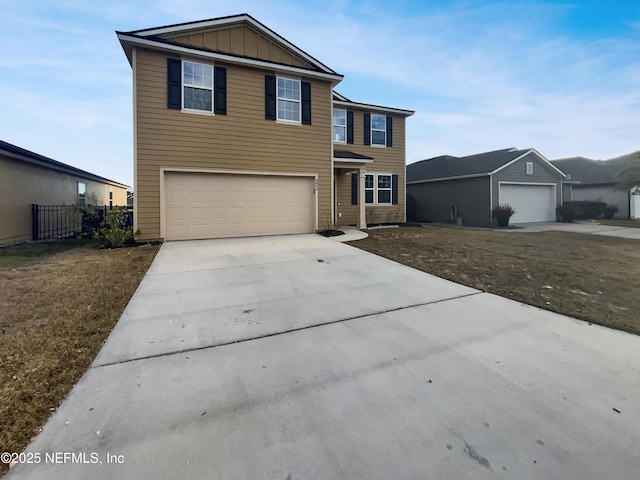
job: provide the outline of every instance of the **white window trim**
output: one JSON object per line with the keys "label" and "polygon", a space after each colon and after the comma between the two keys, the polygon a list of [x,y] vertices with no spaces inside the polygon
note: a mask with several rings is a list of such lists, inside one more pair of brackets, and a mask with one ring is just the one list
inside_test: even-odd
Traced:
{"label": "white window trim", "polygon": [[525,171],[526,175],[533,175],[534,165],[533,167],[533,162],[526,162],[526,169]]}
{"label": "white window trim", "polygon": [[[371,124],[370,133],[370,145],[374,147],[386,147],[387,145],[387,135],[386,124],[387,120],[385,115],[377,114],[372,113],[370,119]],[[374,129],[373,126],[374,122],[373,121],[373,117],[375,116],[379,116],[384,118],[385,120],[385,126],[384,130],[378,129]],[[381,130],[384,134],[384,144],[374,144],[373,141],[373,133],[374,131],[381,132]]]}
{"label": "white window trim", "polygon": [[[278,122],[290,124],[301,124],[302,118],[302,90],[301,79],[286,77],[276,76],[276,121]],[[294,81],[298,83],[300,96],[299,100],[295,100],[286,98],[279,97],[278,92],[278,84],[280,79]],[[278,104],[280,100],[291,102],[297,102],[298,106],[298,116],[299,120],[292,120],[284,119],[279,117],[279,109]]]}
{"label": "white window trim", "polygon": [[[348,110],[344,109],[333,108],[332,111],[332,141],[335,143],[347,143],[347,111]],[[336,125],[334,122],[335,120],[333,115],[333,111],[339,111],[344,112],[345,116],[344,115],[345,121],[345,125]],[[335,140],[335,138],[333,138],[333,128],[334,128],[337,127],[344,128],[344,140]]]}
{"label": "white window trim", "polygon": [[[187,113],[203,115],[214,116],[215,108],[214,102],[215,98],[214,91],[215,93],[215,68],[213,64],[206,63],[183,59],[181,63],[181,111]],[[185,62],[203,65],[211,67],[212,71],[211,94],[211,111],[188,108],[184,106],[185,95],[184,92],[185,86],[205,90],[209,90],[209,88],[205,87],[190,85],[185,85],[184,78],[184,66]]]}
{"label": "white window trim", "polygon": [[[393,174],[389,173],[376,173],[368,172],[365,174],[373,176],[373,188],[367,188],[365,183],[365,206],[393,206]],[[386,176],[390,177],[391,184],[389,188],[378,188],[378,176]],[[389,191],[390,193],[390,201],[387,203],[378,203],[378,190]],[[367,189],[373,191],[373,203],[366,203],[366,193]]]}
{"label": "white window trim", "polygon": [[[366,173],[365,176],[365,195],[364,202],[365,200],[365,205],[375,205],[376,203],[376,180],[377,182],[376,174],[370,173]],[[373,187],[371,188],[367,188],[366,185],[366,176],[372,176],[373,178]],[[370,203],[366,202],[366,192],[368,191],[372,191],[372,196],[373,202]]]}

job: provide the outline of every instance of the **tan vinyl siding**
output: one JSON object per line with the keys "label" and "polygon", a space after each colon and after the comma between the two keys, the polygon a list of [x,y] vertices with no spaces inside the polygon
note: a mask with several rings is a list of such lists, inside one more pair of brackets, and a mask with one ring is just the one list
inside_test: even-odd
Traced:
{"label": "tan vinyl siding", "polygon": [[109,188],[113,189],[113,205],[126,206],[126,188],[106,184],[6,157],[0,156],[0,217],[3,221],[0,225],[0,244],[30,240],[32,237],[31,204],[50,205],[71,205],[77,203],[78,193],[78,182],[84,183],[87,202],[100,205],[109,205],[108,192]]}
{"label": "tan vinyl siding", "polygon": [[[393,116],[393,147],[381,147],[364,145],[364,112],[369,110],[354,109],[335,107],[342,109],[354,111],[354,144],[333,142],[334,149],[354,152],[374,158],[373,162],[365,165],[367,173],[377,173],[398,175],[398,205],[380,206],[366,206],[368,221],[375,223],[405,221],[405,117]],[[342,174],[337,174],[337,189],[336,212],[342,212],[342,217],[336,216],[337,225],[352,225],[357,223],[358,205],[351,205],[351,176]],[[378,113],[373,110],[369,113]],[[336,162],[336,168],[340,164]]]}
{"label": "tan vinyl siding", "polygon": [[318,222],[330,213],[331,150],[329,142],[331,126],[330,82],[312,81],[312,125],[285,124],[264,119],[264,75],[274,72],[231,65],[222,65],[227,67],[227,115],[201,115],[167,109],[166,65],[168,56],[157,52],[137,50],[136,58],[137,164],[136,190],[137,208],[137,225],[142,239],[160,238],[160,168],[221,169],[239,171],[256,171],[317,174],[319,183],[318,202]]}
{"label": "tan vinyl siding", "polygon": [[309,62],[291,52],[247,26],[233,26],[217,29],[197,31],[186,35],[182,34],[178,36],[163,36],[168,40],[195,47],[239,55],[306,68],[314,68]]}

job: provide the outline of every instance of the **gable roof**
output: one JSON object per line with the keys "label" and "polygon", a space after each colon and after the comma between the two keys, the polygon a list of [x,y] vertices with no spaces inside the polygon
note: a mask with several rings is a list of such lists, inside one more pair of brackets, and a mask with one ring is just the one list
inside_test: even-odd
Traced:
{"label": "gable roof", "polygon": [[595,160],[583,157],[571,157],[562,159],[552,160],[551,163],[555,165],[566,173],[570,175],[572,180],[578,181],[583,185],[612,184],[619,182],[615,177],[631,163],[636,153],[632,153],[607,160]]}
{"label": "gable roof", "polygon": [[17,161],[25,163],[34,164],[41,167],[47,168],[65,173],[83,178],[124,188],[129,188],[128,186],[63,163],[6,142],[0,140],[0,155],[5,155]]}
{"label": "gable roof", "polygon": [[[339,81],[344,77],[339,74],[281,36],[248,14],[242,14],[163,26],[125,32],[115,32],[131,64],[132,58],[132,46],[141,46],[152,49],[158,49],[178,53],[195,54],[232,63],[246,64],[288,71]],[[245,25],[256,30],[275,43],[292,52],[310,64],[311,68],[298,67],[248,56],[182,44],[162,37],[171,34],[188,33],[192,31],[205,29]]]}
{"label": "gable roof", "polygon": [[564,177],[563,173],[534,149],[519,150],[515,148],[508,148],[499,150],[461,157],[444,155],[420,161],[407,165],[406,172],[407,183],[450,179],[464,177],[473,177],[494,174],[523,157],[532,153],[539,157],[542,162],[546,162],[550,167],[560,175]]}
{"label": "gable roof", "polygon": [[359,108],[369,110],[373,110],[381,112],[391,113],[402,116],[408,117],[414,114],[415,111],[390,107],[361,103],[352,101],[335,91],[333,91],[333,101],[334,105],[346,107]]}

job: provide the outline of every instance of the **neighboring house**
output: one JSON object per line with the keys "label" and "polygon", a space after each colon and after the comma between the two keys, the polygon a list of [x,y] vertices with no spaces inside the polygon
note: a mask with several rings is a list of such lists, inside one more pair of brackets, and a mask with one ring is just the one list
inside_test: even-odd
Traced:
{"label": "neighboring house", "polygon": [[116,32],[133,70],[134,124],[134,220],[141,239],[176,240],[312,232],[338,225],[353,224],[364,228],[367,216],[385,222],[405,219],[405,119],[414,112],[353,102],[332,91],[343,77],[245,13],[233,16],[128,32]]}
{"label": "neighboring house", "polygon": [[0,243],[11,243],[32,239],[32,225],[31,208],[32,204],[51,205],[71,205],[85,201],[100,205],[126,206],[127,186],[21,148],[0,140]]}
{"label": "neighboring house", "polygon": [[618,211],[614,217],[621,218],[640,218],[640,195],[632,193],[638,188],[628,191],[620,191],[615,189],[616,183],[620,180],[615,177],[623,170],[631,164],[635,154],[628,154],[608,160],[594,160],[582,157],[574,157],[550,161],[556,166],[572,178],[574,182],[571,189],[571,198],[566,198],[566,200],[582,201],[586,200],[599,201],[618,206]]}
{"label": "neighboring house", "polygon": [[499,204],[510,204],[516,211],[510,223],[556,221],[555,209],[562,204],[562,183],[566,176],[535,149],[520,150],[511,148],[462,157],[442,156],[417,162],[407,166],[407,192],[416,199],[417,221],[447,222],[455,220],[452,213],[459,212],[465,225],[482,226],[493,224],[492,209]]}

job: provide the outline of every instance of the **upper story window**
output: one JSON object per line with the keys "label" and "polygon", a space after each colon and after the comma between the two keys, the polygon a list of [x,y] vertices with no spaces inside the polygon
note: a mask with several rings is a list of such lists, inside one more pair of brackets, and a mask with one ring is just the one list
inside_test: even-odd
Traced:
{"label": "upper story window", "polygon": [[333,141],[338,142],[346,142],[347,118],[347,114],[346,110],[338,109],[333,109]]}
{"label": "upper story window", "polygon": [[301,84],[300,80],[277,77],[277,119],[280,120],[290,121],[299,123],[301,115]]}
{"label": "upper story window", "polygon": [[533,162],[526,162],[526,175],[533,175]]}
{"label": "upper story window", "polygon": [[375,114],[371,114],[371,144],[374,145],[386,146],[386,133],[387,129],[386,120],[386,116],[382,115]]}
{"label": "upper story window", "polygon": [[183,61],[183,109],[196,110],[208,112],[213,112],[213,66],[204,64],[187,61]]}
{"label": "upper story window", "polygon": [[109,203],[109,207],[113,207],[113,190],[111,187],[108,189]]}

